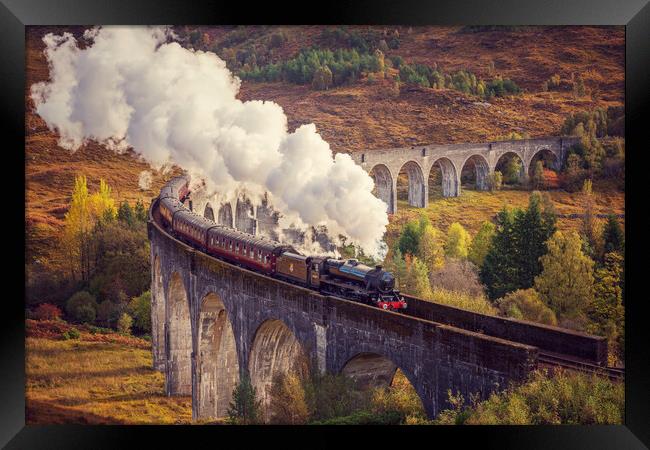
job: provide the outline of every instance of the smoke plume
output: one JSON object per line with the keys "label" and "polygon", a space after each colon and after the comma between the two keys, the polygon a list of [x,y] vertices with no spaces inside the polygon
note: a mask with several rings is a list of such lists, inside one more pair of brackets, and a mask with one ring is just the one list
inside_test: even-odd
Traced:
{"label": "smoke plume", "polygon": [[81,48],[71,34],[47,34],[43,39],[50,68],[50,81],[33,85],[31,91],[37,112],[60,136],[59,145],[73,151],[89,140],[98,141],[111,150],[121,152],[131,147],[157,169],[174,163],[185,169],[195,178],[204,180],[208,192],[234,192],[245,186],[247,192],[260,195],[267,191],[274,207],[289,221],[298,226],[326,226],[330,236],[345,235],[370,255],[381,256],[383,235],[388,221],[385,203],[372,195],[373,179],[346,154],[335,154],[317,132],[314,124],[306,124],[289,133],[286,115],[278,104],[267,101],[240,101],[237,97],[241,81],[232,75],[224,62],[214,53],[185,49],[175,42],[169,29],[141,27],[103,27],[86,30]]}
{"label": "smoke plume", "polygon": [[152,180],[152,173],[149,171],[144,170],[146,171],[142,171],[139,175],[138,184],[141,190],[148,190],[151,188]]}

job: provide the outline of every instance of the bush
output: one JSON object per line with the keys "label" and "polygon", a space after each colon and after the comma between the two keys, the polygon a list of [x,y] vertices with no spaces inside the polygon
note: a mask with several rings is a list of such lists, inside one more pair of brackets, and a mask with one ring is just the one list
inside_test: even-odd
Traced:
{"label": "bush", "polygon": [[326,420],[317,421],[310,423],[313,425],[396,425],[400,424],[404,421],[404,417],[399,411],[389,411],[384,413],[378,414],[367,411],[359,411],[348,416],[338,417]]}
{"label": "bush", "polygon": [[474,297],[484,295],[484,288],[480,282],[477,269],[475,265],[469,261],[446,257],[442,268],[431,273],[429,278],[433,289],[441,289],[449,291],[453,291]]}
{"label": "bush", "polygon": [[114,327],[119,319],[121,313],[121,309],[119,305],[110,300],[105,300],[98,305],[97,310],[96,319],[98,323],[105,327]]}
{"label": "bush", "polygon": [[97,305],[93,296],[89,293],[85,291],[81,291],[74,294],[66,303],[66,313],[70,316],[73,321],[84,323],[89,323],[95,321]]}
{"label": "bush", "polygon": [[534,289],[530,288],[524,290],[520,289],[510,293],[496,301],[500,311],[505,316],[517,319],[521,319],[551,325],[557,325],[557,320],[554,312],[544,304],[539,295]]}
{"label": "bush", "polygon": [[486,424],[499,425],[524,424],[535,425],[578,424],[582,425],[593,424],[622,424],[624,416],[624,384],[611,381],[595,374],[589,375],[567,372],[556,369],[551,379],[544,371],[534,371],[528,381],[520,386],[512,387],[501,393],[494,393],[486,400],[482,402],[473,401],[471,405],[464,405],[462,397],[454,409],[442,411],[435,424],[453,424],[460,420],[466,424]]}
{"label": "bush", "polygon": [[126,313],[122,313],[117,323],[117,331],[121,333],[128,334],[132,333],[131,332],[131,328],[133,323],[133,319]]}
{"label": "bush", "polygon": [[33,311],[32,316],[35,320],[59,320],[62,315],[62,311],[56,306],[46,303],[41,304]]}
{"label": "bush", "polygon": [[79,339],[80,337],[80,332],[75,328],[71,328],[71,329],[63,333],[62,334],[62,339],[64,340]]}
{"label": "bush", "polygon": [[143,333],[151,333],[151,291],[146,291],[140,296],[132,299],[128,306],[128,311],[133,319],[134,328]]}

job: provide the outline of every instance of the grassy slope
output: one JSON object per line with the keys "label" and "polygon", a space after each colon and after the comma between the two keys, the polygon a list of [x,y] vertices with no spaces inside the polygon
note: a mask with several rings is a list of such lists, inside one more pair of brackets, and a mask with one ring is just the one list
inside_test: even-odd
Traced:
{"label": "grassy slope", "polygon": [[165,397],[163,374],[152,369],[151,350],[122,344],[105,342],[86,342],[82,340],[65,341],[50,339],[28,337],[26,341],[26,404],[27,424],[50,424],[71,423],[94,424],[166,424],[189,423],[191,419],[191,397]]}
{"label": "grassy slope", "polygon": [[[288,117],[290,129],[312,121],[335,151],[351,151],[413,144],[482,141],[517,131],[536,136],[556,133],[566,114],[587,108],[622,104],[624,79],[624,30],[620,27],[569,27],[531,28],[516,32],[496,31],[477,33],[459,33],[458,27],[414,27],[409,34],[407,27],[399,27],[401,48],[387,52],[389,57],[398,53],[408,62],[437,63],[445,72],[465,68],[488,80],[495,74],[512,78],[528,91],[523,96],[509,99],[494,99],[489,107],[472,104],[476,99],[452,90],[412,89],[403,88],[398,98],[386,95],[387,80],[372,82],[362,80],[354,85],[317,93],[308,87],[281,83],[242,83],[240,98],[273,100],[283,106]],[[38,258],[47,262],[51,252],[51,240],[60,228],[76,173],[88,174],[91,191],[97,186],[101,177],[107,180],[119,200],[149,199],[155,195],[165,178],[156,172],[151,190],[141,192],[137,183],[139,173],[149,167],[131,154],[113,155],[92,142],[73,154],[57,146],[57,137],[34,112],[28,89],[33,83],[46,80],[48,73],[41,37],[47,32],[71,31],[79,35],[84,29],[80,27],[30,27],[27,32],[26,135],[26,225],[28,236],[28,261]],[[601,93],[597,102],[588,97],[575,99],[570,92],[540,92],[541,83],[555,72],[568,79],[574,73],[583,75],[588,89],[598,89]],[[276,50],[277,57],[287,59],[304,47],[318,44],[322,26],[280,27],[289,35],[289,42]],[[233,47],[236,51],[253,44],[262,45],[277,28],[271,27],[248,27],[249,38]],[[207,30],[214,42],[219,43],[233,27],[221,27]],[[495,72],[489,70],[490,62],[494,62]]]}
{"label": "grassy slope", "polygon": [[[503,190],[491,193],[464,189],[459,197],[451,198],[434,197],[430,198],[429,205],[424,211],[430,219],[433,225],[445,232],[451,223],[459,222],[473,235],[477,232],[482,222],[493,218],[504,206],[525,208],[528,204],[530,191],[520,190]],[[594,188],[594,214],[606,214],[611,211],[617,214],[624,213],[624,193],[611,188],[607,184],[595,183]],[[570,193],[560,190],[548,191],[558,214],[563,215],[584,213],[584,204],[580,193]],[[419,208],[410,207],[405,200],[398,200],[398,211],[391,219],[388,231],[388,240],[390,244],[396,237],[404,224],[409,220],[419,217],[423,210]],[[578,230],[582,223],[581,219],[564,218],[560,217],[557,224],[560,230]],[[595,219],[597,225],[602,225],[606,219]]]}

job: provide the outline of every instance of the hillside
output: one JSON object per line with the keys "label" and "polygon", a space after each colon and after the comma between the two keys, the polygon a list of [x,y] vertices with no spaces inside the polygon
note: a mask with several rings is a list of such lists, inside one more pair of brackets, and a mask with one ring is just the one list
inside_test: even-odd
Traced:
{"label": "hillside", "polygon": [[[391,92],[392,80],[362,75],[354,84],[317,91],[306,85],[243,81],[239,98],[272,100],[281,105],[288,117],[290,129],[311,121],[336,152],[346,152],[419,143],[443,143],[481,141],[498,138],[514,131],[535,136],[556,134],[568,113],[595,108],[622,105],[624,93],[624,27],[532,27],[480,31],[455,27],[392,27],[386,30],[387,35],[399,35],[399,47],[386,52],[387,57],[401,56],[406,63],[435,64],[445,72],[466,69],[487,80],[497,75],[514,80],[525,92],[516,97],[496,97],[486,102],[456,90],[401,86],[400,92]],[[108,182],[118,200],[151,199],[169,175],[154,173],[150,190],[140,190],[137,176],[149,167],[132,153],[114,154],[91,142],[73,154],[57,146],[57,137],[34,112],[28,89],[32,84],[47,79],[48,72],[41,39],[45,33],[70,31],[79,36],[84,30],[79,27],[28,27],[26,63],[26,227],[28,239],[27,259],[48,262],[52,238],[60,228],[76,172],[87,174],[91,192],[103,177]],[[235,27],[199,28],[207,37],[199,47],[231,55],[243,50],[253,48],[263,52],[274,33],[283,32],[287,40],[267,53],[270,61],[281,61],[295,56],[301,49],[323,45],[323,27]],[[583,77],[587,95],[577,98],[570,89],[542,91],[542,82],[557,73],[565,83],[579,75]],[[352,32],[384,34],[384,27],[349,27]],[[389,77],[397,73],[397,69],[388,69]]]}

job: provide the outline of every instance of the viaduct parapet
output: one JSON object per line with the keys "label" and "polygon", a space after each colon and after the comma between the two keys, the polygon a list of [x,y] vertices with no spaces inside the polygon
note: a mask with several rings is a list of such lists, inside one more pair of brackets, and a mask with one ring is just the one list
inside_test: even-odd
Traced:
{"label": "viaduct parapet", "polygon": [[429,176],[434,166],[440,169],[443,196],[448,197],[459,196],[461,189],[461,174],[464,167],[471,161],[475,169],[476,189],[483,190],[488,188],[489,175],[493,173],[499,162],[505,155],[513,155],[522,161],[522,176],[528,175],[532,169],[532,162],[538,157],[542,156],[550,160],[553,169],[559,170],[564,162],[567,149],[578,142],[579,138],[563,136],[469,144],[429,145],[373,150],[352,153],[350,157],[374,177],[376,188],[376,195],[386,203],[388,212],[392,214],[397,211],[397,178],[401,171],[407,172],[408,180],[408,205],[422,208],[427,207],[429,195]]}

